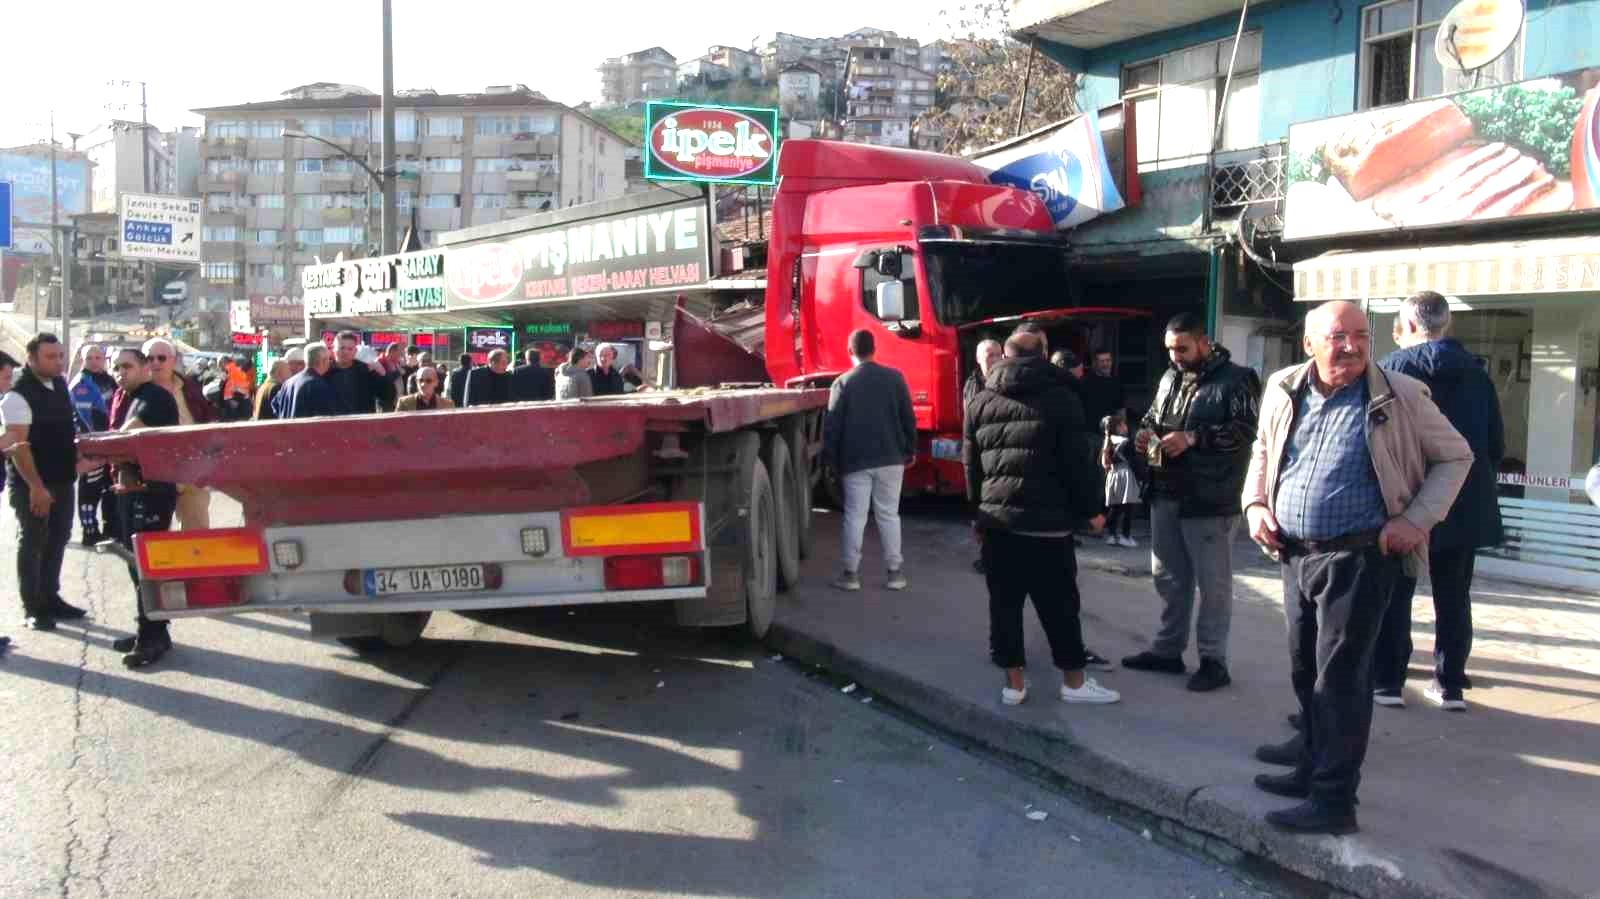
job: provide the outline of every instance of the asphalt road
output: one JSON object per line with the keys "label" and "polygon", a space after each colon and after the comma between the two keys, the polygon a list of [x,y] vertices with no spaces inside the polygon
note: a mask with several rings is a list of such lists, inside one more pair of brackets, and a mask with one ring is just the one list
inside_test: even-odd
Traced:
{"label": "asphalt road", "polygon": [[[674,628],[655,606],[436,616],[422,645],[407,652],[365,659],[331,641],[313,640],[303,618],[265,615],[174,624],[177,649],[152,670],[129,672],[108,645],[131,626],[131,590],[119,565],[74,548],[66,564],[67,597],[92,609],[93,619],[48,635],[22,631],[11,560],[0,566],[0,631],[15,641],[0,663],[0,746],[8,774],[0,783],[0,896],[27,896],[988,896],[1205,897],[1266,895],[1237,872],[1167,847],[1020,774],[952,745],[815,673],[731,639]],[[10,503],[0,513],[0,546],[15,546]]]}

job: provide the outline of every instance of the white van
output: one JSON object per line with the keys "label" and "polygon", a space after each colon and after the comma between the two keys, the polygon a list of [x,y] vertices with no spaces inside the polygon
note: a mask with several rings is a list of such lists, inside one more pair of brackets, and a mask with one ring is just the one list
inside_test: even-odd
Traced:
{"label": "white van", "polygon": [[186,280],[176,280],[167,283],[163,289],[161,299],[163,304],[169,305],[184,303],[189,297],[189,287]]}

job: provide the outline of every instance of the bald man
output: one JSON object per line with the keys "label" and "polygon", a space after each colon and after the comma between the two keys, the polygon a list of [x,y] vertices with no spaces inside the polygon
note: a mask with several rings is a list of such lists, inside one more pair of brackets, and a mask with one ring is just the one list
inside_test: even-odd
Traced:
{"label": "bald man", "polygon": [[1303,344],[1310,361],[1273,374],[1267,384],[1241,502],[1252,538],[1280,562],[1290,648],[1290,669],[1305,735],[1283,746],[1263,746],[1258,758],[1294,750],[1294,771],[1281,775],[1258,775],[1254,783],[1265,792],[1305,800],[1301,805],[1267,814],[1270,825],[1297,833],[1344,834],[1356,831],[1356,794],[1371,728],[1373,656],[1386,607],[1398,577],[1419,575],[1427,568],[1428,532],[1446,516],[1474,461],[1469,445],[1443,415],[1420,380],[1378,368],[1370,358],[1371,326],[1356,305],[1337,301],[1315,308],[1305,321]]}

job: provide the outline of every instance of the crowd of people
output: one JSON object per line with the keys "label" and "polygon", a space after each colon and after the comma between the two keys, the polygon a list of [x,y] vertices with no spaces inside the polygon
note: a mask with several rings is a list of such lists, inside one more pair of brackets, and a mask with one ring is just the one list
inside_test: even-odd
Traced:
{"label": "crowd of people", "polygon": [[[1286,680],[1298,702],[1293,740],[1258,747],[1256,758],[1291,770],[1254,779],[1261,791],[1302,801],[1267,815],[1272,825],[1291,832],[1341,834],[1356,830],[1355,800],[1375,705],[1399,705],[1410,651],[1410,608],[1419,575],[1431,573],[1437,619],[1436,680],[1423,694],[1443,710],[1464,710],[1471,636],[1470,591],[1474,552],[1501,539],[1494,473],[1504,453],[1503,427],[1494,387],[1460,343],[1449,337],[1450,311],[1444,296],[1424,291],[1402,302],[1394,334],[1399,350],[1380,361],[1371,358],[1371,325],[1358,306],[1338,301],[1314,308],[1305,319],[1303,346],[1308,360],[1262,379],[1211,339],[1199,315],[1180,314],[1165,325],[1166,368],[1149,409],[1132,426],[1110,352],[1095,352],[1089,371],[1071,350],[1050,351],[1048,335],[1026,322],[1004,339],[978,343],[974,375],[965,383],[962,458],[989,601],[990,658],[1004,673],[1000,702],[1014,706],[1028,700],[1022,607],[1031,600],[1061,679],[1055,691],[1065,703],[1110,704],[1122,696],[1085,673],[1114,667],[1085,647],[1074,544],[1096,533],[1118,546],[1134,546],[1130,524],[1140,508],[1149,516],[1153,583],[1163,611],[1148,648],[1121,660],[1125,670],[1173,675],[1190,674],[1185,655],[1193,629],[1198,658],[1187,689],[1205,693],[1229,686],[1228,647],[1233,596],[1232,543],[1241,526],[1280,566],[1289,650]],[[843,481],[843,570],[833,586],[859,591],[862,537],[870,511],[879,526],[891,590],[905,587],[898,507],[902,471],[916,456],[909,390],[902,375],[875,362],[870,332],[849,336],[854,368],[832,385],[823,456]]]}

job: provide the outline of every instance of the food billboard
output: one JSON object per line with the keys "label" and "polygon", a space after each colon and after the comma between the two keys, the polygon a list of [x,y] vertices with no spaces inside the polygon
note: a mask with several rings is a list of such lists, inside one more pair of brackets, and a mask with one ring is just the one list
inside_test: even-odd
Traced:
{"label": "food billboard", "polygon": [[1429,228],[1526,216],[1556,216],[1600,208],[1600,119],[1595,110],[1600,91],[1600,68],[1482,89],[1291,126],[1289,134],[1285,240],[1318,239],[1345,234]]}

